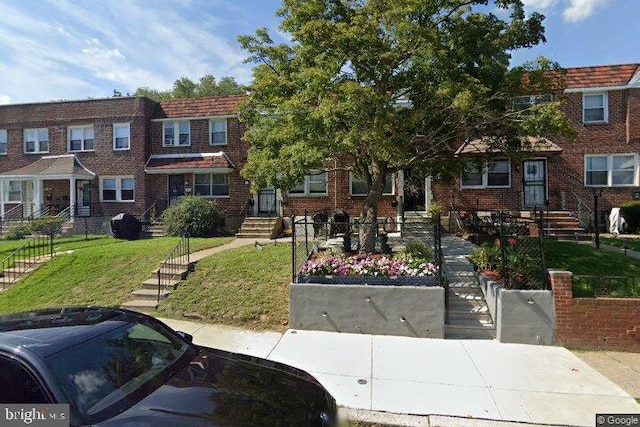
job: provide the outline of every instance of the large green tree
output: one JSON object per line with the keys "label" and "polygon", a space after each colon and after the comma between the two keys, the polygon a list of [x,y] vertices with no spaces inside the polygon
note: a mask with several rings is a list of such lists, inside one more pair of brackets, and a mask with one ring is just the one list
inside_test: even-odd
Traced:
{"label": "large green tree", "polygon": [[198,98],[225,95],[245,94],[244,88],[235,81],[234,77],[224,77],[218,82],[213,75],[204,75],[197,83],[185,76],[178,79],[174,82],[172,90],[163,90],[153,89],[146,87],[141,87],[136,90],[135,95],[140,96],[145,96],[154,100],[159,101],[173,99]]}
{"label": "large green tree", "polygon": [[525,112],[514,110],[512,101],[516,95],[541,90],[548,79],[539,78],[552,64],[544,60],[536,67],[509,69],[510,51],[530,47],[544,41],[543,15],[536,13],[526,16],[521,0],[284,0],[278,14],[282,17],[281,30],[292,35],[290,44],[274,44],[266,29],[258,29],[254,35],[239,37],[240,44],[251,54],[247,61],[255,63],[253,83],[248,87],[249,98],[240,114],[250,127],[245,136],[251,143],[248,162],[241,174],[253,180],[254,190],[270,186],[288,190],[300,182],[306,173],[325,164],[330,158],[346,162],[366,184],[368,190],[362,208],[361,240],[363,251],[373,251],[378,206],[388,173],[407,169],[447,180],[458,175],[463,167],[453,152],[465,141],[485,137],[491,146],[487,153],[500,151],[515,155],[523,149],[520,135],[542,135],[567,126],[556,102],[538,106]]}

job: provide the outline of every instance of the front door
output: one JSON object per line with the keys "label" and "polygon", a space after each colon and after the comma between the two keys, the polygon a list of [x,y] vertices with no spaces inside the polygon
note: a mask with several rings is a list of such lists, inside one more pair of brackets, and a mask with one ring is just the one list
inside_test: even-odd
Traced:
{"label": "front door", "polygon": [[523,181],[524,203],[524,208],[530,208],[544,206],[547,200],[546,193],[547,180],[546,173],[546,161],[544,160],[523,161]]}
{"label": "front door", "polygon": [[169,192],[168,197],[170,203],[177,200],[185,194],[185,179],[184,175],[168,175],[168,187]]}
{"label": "front door", "polygon": [[425,177],[410,170],[404,170],[404,176],[403,195],[404,211],[427,211],[426,201],[427,197],[426,188],[427,179]]}
{"label": "front door", "polygon": [[276,197],[275,190],[272,188],[262,189],[258,194],[258,214],[265,215],[276,215],[275,207]]}
{"label": "front door", "polygon": [[91,186],[90,181],[82,180],[76,180],[76,208],[75,215],[84,217],[91,215]]}

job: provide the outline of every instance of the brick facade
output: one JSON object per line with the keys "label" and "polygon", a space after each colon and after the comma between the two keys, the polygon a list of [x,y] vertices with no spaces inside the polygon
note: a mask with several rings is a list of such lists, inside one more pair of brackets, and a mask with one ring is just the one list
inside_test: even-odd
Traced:
{"label": "brick facade", "polygon": [[[568,69],[567,88],[564,93],[553,95],[564,100],[563,109],[577,134],[575,138],[552,136],[548,137],[563,150],[560,154],[542,152],[532,158],[545,160],[547,169],[547,188],[545,205],[552,210],[577,210],[580,202],[592,207],[594,195],[602,188],[600,203],[601,213],[632,199],[632,192],[640,190],[637,164],[635,168],[634,185],[626,186],[586,187],[585,182],[585,155],[600,154],[635,154],[637,163],[640,151],[640,87],[637,82],[638,64]],[[511,164],[511,188],[461,189],[460,179],[451,185],[434,184],[434,198],[444,205],[463,209],[512,210],[526,209],[523,198],[523,162],[513,160]],[[606,93],[608,117],[607,123],[583,123],[583,95],[585,94]]]}
{"label": "brick facade", "polygon": [[603,350],[640,351],[640,298],[573,298],[572,287],[572,273],[564,271],[550,271],[550,278],[554,299],[556,315],[557,337],[558,344],[572,348],[591,350]]}

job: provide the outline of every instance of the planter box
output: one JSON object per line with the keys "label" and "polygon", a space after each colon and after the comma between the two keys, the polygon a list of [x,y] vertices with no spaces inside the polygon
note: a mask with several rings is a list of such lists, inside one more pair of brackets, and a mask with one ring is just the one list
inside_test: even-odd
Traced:
{"label": "planter box", "polygon": [[309,283],[291,283],[290,288],[290,308],[289,327],[294,329],[381,335],[392,335],[429,338],[444,338],[445,305],[444,300],[444,289],[438,286],[384,285]]}
{"label": "planter box", "polygon": [[365,285],[408,286],[439,286],[438,279],[436,276],[315,276],[298,274],[298,283],[331,284],[341,284],[345,285],[352,284]]}

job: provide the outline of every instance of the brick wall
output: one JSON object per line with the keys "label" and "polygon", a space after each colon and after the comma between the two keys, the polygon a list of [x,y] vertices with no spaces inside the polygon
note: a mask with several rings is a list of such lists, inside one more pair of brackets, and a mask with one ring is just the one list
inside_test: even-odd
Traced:
{"label": "brick wall", "polygon": [[[584,124],[582,117],[582,93],[569,93],[563,95],[564,101],[563,110],[571,122],[576,133],[575,139],[558,136],[549,136],[551,140],[563,149],[561,155],[553,154],[547,156],[548,201],[550,209],[559,210],[576,210],[579,199],[591,207],[593,202],[593,190],[584,186],[584,154],[640,153],[640,89],[608,91],[608,123],[601,123]],[[452,204],[458,208],[503,209],[510,210],[523,208],[523,189],[520,163],[513,161],[511,165],[511,189],[461,189],[459,180],[449,185],[434,183],[434,198],[448,207]],[[600,209],[606,210],[632,199],[632,190],[639,190],[638,186],[631,187],[604,187],[600,201]]]}
{"label": "brick wall", "polygon": [[572,273],[564,271],[550,271],[550,276],[555,305],[557,328],[557,340],[559,344],[567,347],[592,350],[603,350],[640,351],[640,298],[573,298],[572,287]]}

